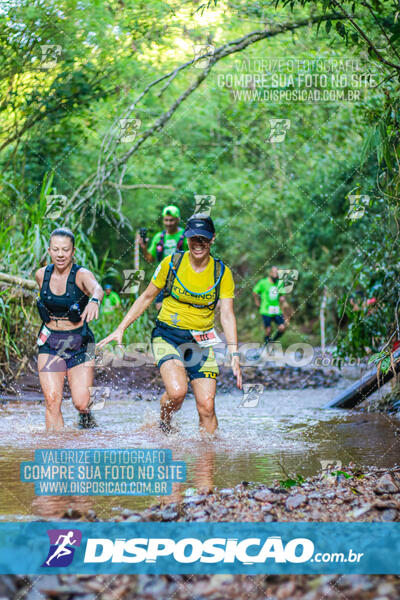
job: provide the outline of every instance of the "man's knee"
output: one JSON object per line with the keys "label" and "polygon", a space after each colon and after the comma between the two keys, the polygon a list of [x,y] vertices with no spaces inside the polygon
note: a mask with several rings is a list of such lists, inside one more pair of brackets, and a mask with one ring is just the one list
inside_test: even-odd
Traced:
{"label": "man's knee", "polygon": [[278,327],[278,331],[283,332],[285,331],[285,326],[284,324],[280,324]]}

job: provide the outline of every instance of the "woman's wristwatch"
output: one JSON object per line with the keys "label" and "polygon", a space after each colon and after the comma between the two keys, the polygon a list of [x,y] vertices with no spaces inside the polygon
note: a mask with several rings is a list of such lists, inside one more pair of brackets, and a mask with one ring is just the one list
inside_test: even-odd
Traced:
{"label": "woman's wristwatch", "polygon": [[100,304],[99,300],[100,299],[94,297],[90,298],[89,302],[96,302],[94,303]]}
{"label": "woman's wristwatch", "polygon": [[231,355],[232,357],[237,356],[239,356],[240,358],[241,354],[240,352],[232,352]]}

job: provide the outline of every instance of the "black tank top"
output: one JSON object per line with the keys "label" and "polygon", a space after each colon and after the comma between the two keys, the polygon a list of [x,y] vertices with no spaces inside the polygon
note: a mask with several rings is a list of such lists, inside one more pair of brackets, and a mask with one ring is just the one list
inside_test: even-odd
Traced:
{"label": "black tank top", "polygon": [[50,289],[50,279],[54,269],[54,264],[50,264],[45,270],[42,286],[40,292],[40,298],[45,306],[49,310],[50,316],[59,317],[68,317],[68,310],[73,304],[78,303],[81,313],[88,303],[89,298],[76,284],[76,274],[81,267],[77,264],[73,264],[67,280],[66,291],[63,295],[55,295]]}

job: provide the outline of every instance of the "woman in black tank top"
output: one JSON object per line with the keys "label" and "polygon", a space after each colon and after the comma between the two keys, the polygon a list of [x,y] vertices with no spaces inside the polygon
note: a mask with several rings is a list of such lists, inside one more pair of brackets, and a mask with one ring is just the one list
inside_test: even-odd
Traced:
{"label": "woman in black tank top", "polygon": [[65,375],[67,375],[73,403],[79,412],[79,427],[84,428],[96,426],[89,409],[90,399],[90,389],[93,384],[94,370],[94,336],[87,323],[98,317],[99,308],[104,292],[92,273],[88,270],[74,263],[75,246],[73,233],[67,228],[55,229],[51,235],[48,249],[52,263],[38,270],[35,277],[40,289],[37,301],[38,310],[43,322],[37,340],[39,350],[38,363],[39,378],[46,402],[46,429],[57,430],[64,426],[61,407]]}

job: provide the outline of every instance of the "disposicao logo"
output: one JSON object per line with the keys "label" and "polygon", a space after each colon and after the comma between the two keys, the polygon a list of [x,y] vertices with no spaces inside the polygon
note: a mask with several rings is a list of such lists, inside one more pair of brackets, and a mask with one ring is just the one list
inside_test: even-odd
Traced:
{"label": "disposicao logo", "polygon": [[75,547],[80,546],[82,539],[82,534],[80,530],[76,529],[52,529],[47,531],[50,542],[50,547],[47,557],[41,567],[65,567],[71,565],[75,551]]}
{"label": "disposicao logo", "polygon": [[[114,563],[138,563],[143,562],[154,563],[161,557],[172,557],[176,562],[185,564],[197,562],[206,563],[234,563],[236,559],[244,564],[264,563],[267,559],[271,559],[278,563],[301,563],[310,560],[314,551],[314,545],[312,541],[306,538],[297,538],[290,540],[285,546],[279,536],[273,536],[266,539],[263,544],[261,538],[249,538],[242,540],[222,538],[210,538],[203,541],[196,538],[185,538],[178,541],[168,538],[138,538],[113,540],[105,538],[91,538],[87,540],[84,563],[104,563],[110,561]],[[249,555],[248,550],[252,547],[253,551]]]}

